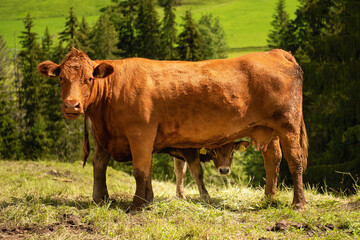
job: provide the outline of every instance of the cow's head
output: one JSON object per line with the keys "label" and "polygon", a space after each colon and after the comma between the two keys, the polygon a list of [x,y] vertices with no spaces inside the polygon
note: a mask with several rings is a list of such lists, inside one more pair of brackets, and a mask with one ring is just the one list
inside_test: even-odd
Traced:
{"label": "cow's head", "polygon": [[66,118],[71,119],[77,119],[84,111],[90,102],[89,99],[91,95],[91,91],[97,78],[103,78],[108,76],[113,73],[114,69],[109,63],[102,63],[98,64],[93,61],[83,52],[73,48],[60,65],[58,65],[50,61],[45,61],[39,64],[37,68],[38,71],[45,76],[51,78],[60,78],[61,88],[61,93],[63,101],[62,110]]}
{"label": "cow's head", "polygon": [[244,150],[249,146],[249,142],[245,141],[242,141],[234,143],[232,142],[219,147],[212,150],[213,159],[215,166],[217,170],[220,175],[226,175],[230,174],[231,170],[230,167],[233,159],[233,155],[235,150],[243,151]]}

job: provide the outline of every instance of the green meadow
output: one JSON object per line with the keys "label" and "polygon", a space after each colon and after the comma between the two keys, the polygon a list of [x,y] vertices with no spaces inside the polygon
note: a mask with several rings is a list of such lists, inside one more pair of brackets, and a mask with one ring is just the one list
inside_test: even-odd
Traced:
{"label": "green meadow", "polygon": [[[193,16],[196,20],[200,18],[202,14],[212,14],[218,16],[226,34],[226,38],[229,48],[229,57],[249,52],[260,51],[266,50],[266,41],[267,35],[271,27],[272,16],[277,2],[276,0],[183,0],[184,4],[176,8],[177,21],[179,30],[182,19],[181,18],[186,10],[191,9]],[[84,16],[89,23],[93,24],[101,13],[101,9],[112,3],[111,0],[94,0],[90,1],[80,0],[53,0],[37,1],[31,0],[27,1],[21,0],[2,0],[0,3],[0,10],[2,14],[0,17],[0,33],[4,38],[10,48],[14,48],[16,39],[17,48],[19,48],[19,41],[18,37],[24,29],[23,19],[29,12],[34,19],[34,31],[38,33],[40,38],[47,26],[52,34],[56,34],[64,29],[65,19],[68,14],[70,7],[73,7],[75,13],[79,20]],[[286,0],[286,9],[290,16],[294,16],[294,12],[299,4],[298,0]],[[162,8],[158,9],[160,19],[162,15]]]}
{"label": "green meadow", "polygon": [[141,211],[134,214],[126,213],[132,202],[132,197],[135,191],[135,181],[133,177],[109,167],[107,175],[110,201],[100,207],[92,202],[92,167],[89,163],[84,169],[81,162],[68,163],[53,161],[0,161],[0,181],[2,185],[0,189],[0,239],[164,239],[356,239],[360,239],[360,197],[359,192],[351,197],[337,196],[332,193],[319,194],[316,188],[307,187],[305,193],[307,199],[306,210],[302,212],[293,210],[291,206],[293,190],[283,185],[277,194],[276,200],[272,202],[264,198],[264,189],[260,187],[253,188],[243,184],[231,184],[226,181],[221,185],[215,185],[210,182],[205,182],[212,198],[208,200],[201,199],[193,182],[185,186],[186,200],[178,199],[175,195],[175,184],[170,182],[153,181],[154,201]]}

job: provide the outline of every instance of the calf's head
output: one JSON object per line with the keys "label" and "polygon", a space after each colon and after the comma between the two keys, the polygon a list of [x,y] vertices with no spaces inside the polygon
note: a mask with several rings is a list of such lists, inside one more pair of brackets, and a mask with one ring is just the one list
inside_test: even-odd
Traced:
{"label": "calf's head", "polygon": [[50,78],[59,78],[61,85],[61,95],[63,100],[62,111],[65,117],[69,119],[76,119],[82,114],[90,102],[91,91],[94,85],[94,81],[98,81],[98,78],[103,78],[108,76],[113,73],[114,69],[109,63],[102,63],[98,64],[90,59],[85,53],[74,48],[67,54],[67,55],[60,65],[54,63],[50,61],[44,61],[37,66],[37,70],[43,75]]}
{"label": "calf's head", "polygon": [[220,175],[226,175],[230,174],[231,170],[230,167],[233,159],[233,155],[235,150],[243,151],[244,150],[249,146],[249,142],[245,141],[239,141],[241,142],[232,143],[234,142],[229,143],[217,148],[213,149],[212,152],[213,157],[212,158],[214,162],[215,166],[217,170]]}

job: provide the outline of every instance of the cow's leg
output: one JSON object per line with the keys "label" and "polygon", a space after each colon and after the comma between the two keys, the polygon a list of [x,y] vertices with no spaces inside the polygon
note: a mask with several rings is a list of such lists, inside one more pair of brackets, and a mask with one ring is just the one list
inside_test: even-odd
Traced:
{"label": "cow's leg", "polygon": [[133,211],[139,210],[147,203],[151,202],[153,199],[153,193],[151,181],[152,167],[152,158],[153,144],[155,139],[156,133],[156,129],[143,129],[140,127],[126,129],[128,132],[128,137],[133,160],[133,174],[135,178],[136,182],[136,191],[133,200],[133,204],[130,210]]}
{"label": "cow's leg", "polygon": [[186,172],[187,168],[186,166],[186,162],[177,158],[174,157],[174,170],[176,178],[176,190],[177,196],[183,199],[185,199],[184,190],[184,179]]}
{"label": "cow's leg", "polygon": [[203,172],[199,156],[199,150],[195,149],[185,155],[185,157],[189,167],[190,172],[195,181],[196,185],[197,183],[198,188],[201,198],[205,199],[210,198],[209,194],[207,190],[203,181]]}
{"label": "cow's leg", "polygon": [[[109,198],[106,182],[106,173],[107,167],[110,157],[110,155],[98,144],[96,144],[95,151],[93,158],[93,172],[94,176],[93,195],[93,199],[95,203],[100,203]],[[96,139],[94,142],[96,143]]]}
{"label": "cow's leg", "polygon": [[266,172],[266,182],[265,195],[271,198],[275,197],[277,185],[277,179],[279,174],[280,162],[281,162],[282,154],[278,137],[277,137],[271,141],[268,146],[266,150],[267,151],[262,150],[262,154],[264,159],[264,163]]}
{"label": "cow's leg", "polygon": [[[285,134],[280,134],[280,138],[282,150],[289,167],[292,177],[294,188],[294,193],[293,204],[295,209],[303,210],[305,207],[305,198],[303,186],[303,172],[304,168],[303,163],[303,150],[300,144],[300,132],[298,135],[297,131],[289,131]],[[292,127],[293,130],[296,127]]]}

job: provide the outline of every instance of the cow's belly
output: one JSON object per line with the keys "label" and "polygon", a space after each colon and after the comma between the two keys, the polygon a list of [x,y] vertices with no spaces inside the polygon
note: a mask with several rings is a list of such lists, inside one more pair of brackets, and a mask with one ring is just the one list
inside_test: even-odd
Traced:
{"label": "cow's belly", "polygon": [[160,123],[155,143],[155,148],[159,149],[165,147],[190,148],[195,148],[206,147],[213,148],[234,140],[241,137],[243,131],[255,124],[253,118],[244,116],[241,112],[218,111],[208,114],[192,114],[187,115],[184,113],[178,115],[174,118],[170,118],[162,123]]}
{"label": "cow's belly", "polygon": [[[234,80],[228,82],[214,81],[212,84],[195,86],[193,91],[189,91],[183,94],[172,93],[172,97],[167,98],[158,102],[154,102],[155,109],[153,109],[158,119],[159,124],[158,133],[155,142],[155,148],[168,147],[179,147],[183,148],[204,147],[210,147],[225,143],[234,140],[240,131],[247,127],[260,117],[248,113],[251,106],[251,101],[250,94],[243,80],[234,78]],[[238,87],[241,86],[245,85],[245,87]]]}

